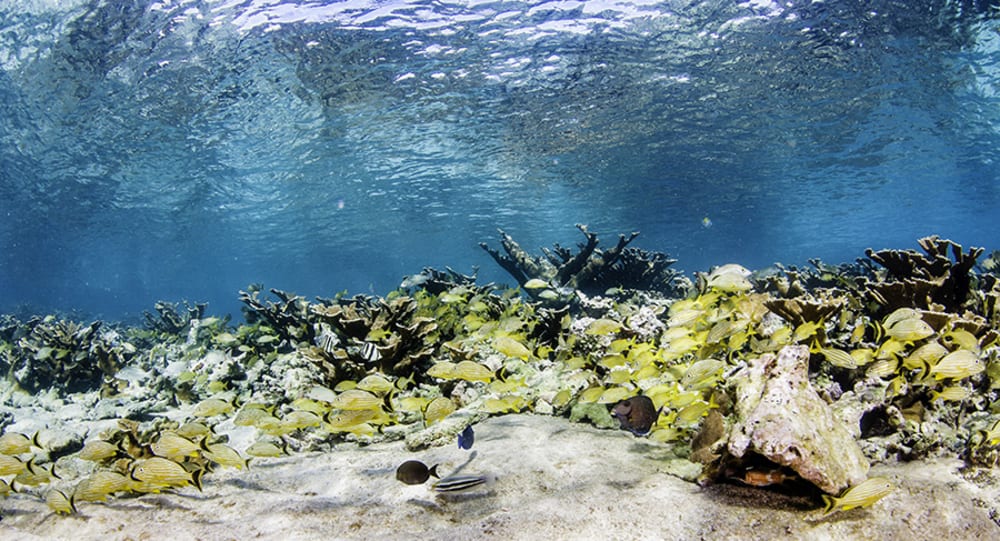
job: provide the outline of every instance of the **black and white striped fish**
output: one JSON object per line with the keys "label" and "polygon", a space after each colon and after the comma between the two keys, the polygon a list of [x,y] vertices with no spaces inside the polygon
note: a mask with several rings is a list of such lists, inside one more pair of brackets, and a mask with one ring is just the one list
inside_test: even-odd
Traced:
{"label": "black and white striped fish", "polygon": [[364,361],[369,364],[377,362],[381,356],[375,343],[371,342],[364,342],[361,348],[361,355]]}
{"label": "black and white striped fish", "polygon": [[436,482],[432,486],[433,490],[440,492],[452,492],[463,491],[483,484],[487,482],[488,478],[482,475],[456,475],[444,478]]}
{"label": "black and white striped fish", "polygon": [[319,324],[318,332],[315,341],[316,346],[317,346],[328,353],[332,353],[339,344],[339,339],[332,329],[328,326],[324,324]]}

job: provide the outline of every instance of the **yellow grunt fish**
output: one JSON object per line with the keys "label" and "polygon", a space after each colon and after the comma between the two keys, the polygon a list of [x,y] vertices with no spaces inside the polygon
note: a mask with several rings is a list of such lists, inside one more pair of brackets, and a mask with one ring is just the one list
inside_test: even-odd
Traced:
{"label": "yellow grunt fish", "polygon": [[117,457],[122,452],[119,446],[103,440],[91,440],[85,444],[79,452],[77,456],[81,459],[95,462],[99,462],[111,459]]}
{"label": "yellow grunt fish", "polygon": [[150,449],[155,455],[176,461],[181,461],[187,457],[197,457],[199,453],[199,445],[175,432],[165,431],[160,433],[156,440],[150,445]]}
{"label": "yellow grunt fish", "polygon": [[288,454],[287,444],[282,440],[280,445],[264,440],[260,440],[249,446],[245,451],[249,456],[264,458],[264,457],[271,458],[284,456]]}
{"label": "yellow grunt fish", "polygon": [[426,375],[434,378],[447,380],[453,378],[454,376],[456,364],[448,361],[441,361],[435,363],[426,371]]}
{"label": "yellow grunt fish", "polygon": [[366,391],[379,395],[387,393],[394,389],[393,383],[383,376],[376,374],[371,374],[361,379],[357,384],[357,388]]}
{"label": "yellow grunt fish", "polygon": [[838,497],[823,495],[824,505],[823,517],[837,511],[845,511],[860,507],[868,507],[887,495],[895,488],[887,478],[881,477],[873,477],[853,487],[849,488]]}
{"label": "yellow grunt fish", "polygon": [[202,401],[195,405],[191,415],[198,417],[211,417],[231,412],[235,410],[235,402],[216,398],[209,398]]}
{"label": "yellow grunt fish", "polygon": [[214,434],[213,428],[210,426],[198,421],[190,421],[180,426],[173,431],[180,436],[192,440],[199,438],[206,437]]}
{"label": "yellow grunt fish", "polygon": [[[346,410],[370,410],[379,409],[383,404],[388,402],[388,397],[384,400],[369,392],[359,389],[351,389],[343,392],[338,395],[331,404],[333,409]],[[389,404],[386,406],[392,408]]]}
{"label": "yellow grunt fish", "polygon": [[937,380],[949,378],[952,379],[962,379],[985,371],[985,366],[975,353],[966,349],[961,349],[952,352],[940,359],[937,363],[932,366],[928,363],[924,366],[930,368],[927,372],[928,376],[932,376]]}
{"label": "yellow grunt fish", "polygon": [[959,385],[947,387],[939,391],[935,390],[931,392],[931,401],[939,400],[946,401],[959,401],[964,400],[972,395],[972,390],[967,387]]}
{"label": "yellow grunt fish", "polygon": [[520,342],[508,336],[498,336],[492,339],[492,345],[495,350],[509,357],[527,360],[531,355],[530,349]]}
{"label": "yellow grunt fish", "polygon": [[211,461],[223,466],[233,467],[237,469],[242,469],[248,467],[248,460],[243,458],[234,448],[222,443],[216,443],[210,444],[202,439],[201,449],[204,456]]}
{"label": "yellow grunt fish", "polygon": [[36,486],[50,482],[52,478],[59,479],[61,478],[55,473],[54,464],[45,467],[34,464],[33,459],[26,462],[26,469],[18,474],[10,483],[16,482],[20,485],[27,486]]}
{"label": "yellow grunt fish", "polygon": [[117,492],[124,492],[130,489],[130,480],[126,476],[114,471],[101,470],[95,472],[90,476],[82,480],[77,484],[72,496],[74,502],[89,502],[106,501],[107,497]]}
{"label": "yellow grunt fish", "polygon": [[200,491],[202,490],[201,479],[204,470],[199,469],[189,472],[180,464],[171,460],[160,457],[154,457],[134,462],[131,468],[130,477],[134,482],[162,488],[192,485]]}
{"label": "yellow grunt fish", "polygon": [[853,369],[859,367],[854,357],[849,353],[843,350],[835,348],[818,348],[818,352],[823,355],[827,362],[834,366],[847,369]]}
{"label": "yellow grunt fish", "polygon": [[482,382],[488,382],[493,379],[494,375],[493,371],[481,364],[473,361],[466,360],[458,363],[454,368],[453,377],[457,379],[473,382],[479,381]]}
{"label": "yellow grunt fish", "polygon": [[935,333],[934,329],[927,323],[921,319],[916,318],[914,319],[905,319],[897,322],[890,327],[886,327],[885,331],[885,335],[897,340],[904,342],[915,342],[931,336]]}
{"label": "yellow grunt fish", "polygon": [[587,327],[584,334],[588,335],[601,336],[612,334],[621,331],[623,327],[621,323],[612,319],[604,318],[600,318],[592,321]]}
{"label": "yellow grunt fish", "polygon": [[48,507],[58,514],[73,514],[77,512],[72,496],[67,496],[63,491],[55,489],[51,489],[47,492],[45,500]]}
{"label": "yellow grunt fish", "polygon": [[437,397],[427,404],[423,412],[425,425],[429,426],[453,413],[457,408],[455,404],[451,399],[444,397]]}
{"label": "yellow grunt fish", "polygon": [[300,410],[293,410],[284,416],[281,420],[282,425],[293,430],[319,426],[322,422],[322,417],[316,413],[310,411]]}
{"label": "yellow grunt fish", "polygon": [[[0,476],[4,476],[8,475],[17,474],[25,470],[27,466],[27,462],[17,457],[0,454]],[[32,461],[30,458],[28,462]]]}
{"label": "yellow grunt fish", "polygon": [[37,442],[38,434],[36,433],[33,438],[17,432],[8,432],[0,436],[0,454],[9,455],[16,455],[28,453],[32,446],[42,448]]}

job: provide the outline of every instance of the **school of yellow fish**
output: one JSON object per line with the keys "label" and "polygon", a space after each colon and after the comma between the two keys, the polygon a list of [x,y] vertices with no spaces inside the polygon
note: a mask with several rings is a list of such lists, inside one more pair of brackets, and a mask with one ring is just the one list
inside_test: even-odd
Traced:
{"label": "school of yellow fish", "polygon": [[[439,347],[432,363],[419,375],[393,376],[372,369],[364,378],[343,380],[330,387],[317,386],[282,403],[240,402],[239,389],[228,389],[220,382],[208,382],[205,388],[221,392],[193,403],[186,422],[142,428],[133,421],[121,420],[119,429],[89,440],[74,456],[94,464],[93,472],[71,484],[59,477],[54,464],[35,464],[36,438],[9,431],[0,440],[0,496],[17,492],[40,496],[55,513],[76,513],[81,503],[101,502],[113,497],[189,487],[199,491],[215,467],[248,468],[250,461],[287,455],[289,438],[305,432],[338,439],[373,440],[427,427],[463,409],[492,415],[528,411],[563,414],[580,405],[612,405],[639,394],[649,397],[660,414],[647,437],[658,442],[689,441],[710,411],[725,408],[727,377],[747,359],[793,344],[806,344],[827,372],[841,372],[881,382],[887,398],[916,395],[931,405],[967,401],[976,391],[1000,389],[997,331],[973,332],[961,316],[935,314],[903,307],[876,321],[848,302],[826,320],[788,323],[766,308],[771,295],[757,292],[747,269],[728,264],[706,275],[703,286],[684,299],[641,307],[618,301],[596,317],[571,317],[567,312],[556,319],[557,334],[542,339],[540,309],[515,293],[484,294],[463,286],[435,295],[422,290],[415,292],[420,317],[434,319]],[[872,504],[891,490],[890,481],[874,478],[826,501],[828,513]],[[995,401],[968,432],[969,447],[994,447],[1000,444],[1000,418]],[[237,426],[255,428],[261,438],[245,449],[236,450],[214,428],[225,418]],[[636,323],[641,309],[654,311],[658,325],[643,327]],[[227,331],[211,338],[211,343],[232,345],[240,339]],[[375,328],[366,336],[374,343],[391,337]]]}

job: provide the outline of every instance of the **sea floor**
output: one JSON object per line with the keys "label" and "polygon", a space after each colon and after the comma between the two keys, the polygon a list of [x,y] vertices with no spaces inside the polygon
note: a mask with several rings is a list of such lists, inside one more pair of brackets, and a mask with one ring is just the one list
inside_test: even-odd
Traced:
{"label": "sea floor", "polygon": [[[557,417],[521,414],[490,418],[476,425],[476,439],[471,451],[453,445],[410,453],[401,441],[363,445],[344,443],[329,452],[300,454],[256,461],[246,470],[221,469],[206,477],[202,492],[190,486],[174,492],[114,498],[106,503],[79,503],[77,515],[56,516],[39,496],[15,493],[0,502],[0,539],[84,539],[117,540],[196,539],[205,541],[239,539],[642,539],[951,539],[995,539],[1000,537],[1000,474],[990,469],[963,469],[959,460],[937,460],[874,466],[870,474],[889,477],[897,489],[871,507],[820,517],[818,502],[779,491],[724,483],[703,487],[686,480],[698,466],[672,456],[668,448],[617,430],[603,430]],[[395,480],[396,466],[411,458],[438,465],[441,473],[483,474],[491,481],[464,493],[438,494],[428,484],[409,486]]]}

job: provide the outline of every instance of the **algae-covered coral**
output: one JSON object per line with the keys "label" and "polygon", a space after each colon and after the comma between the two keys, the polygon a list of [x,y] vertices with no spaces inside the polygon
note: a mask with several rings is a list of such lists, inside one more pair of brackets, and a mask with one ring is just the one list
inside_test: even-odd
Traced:
{"label": "algae-covered coral", "polygon": [[[617,268],[634,234],[604,253],[597,250],[597,236],[580,226],[588,240],[576,257],[564,250],[547,264],[529,258],[505,236],[512,275],[526,289],[476,284],[474,277],[426,269],[383,298],[364,296],[309,299],[272,288],[269,299],[258,284],[240,293],[247,322],[232,327],[226,319],[205,317],[201,304],[183,311],[162,303],[143,329],[78,323],[53,317],[25,323],[6,317],[1,333],[0,356],[22,391],[8,393],[8,405],[21,393],[98,389],[79,417],[103,427],[91,433],[73,433],[73,427],[37,427],[38,435],[6,430],[9,440],[30,442],[4,452],[0,469],[7,485],[40,497],[51,495],[61,511],[79,509],[58,503],[60,493],[78,505],[86,500],[210,483],[213,466],[245,467],[249,455],[261,459],[297,450],[327,449],[336,442],[404,439],[411,450],[448,442],[477,418],[515,412],[561,415],[611,428],[619,425],[609,411],[620,402],[644,395],[656,410],[652,422],[629,430],[702,464],[701,482],[786,483],[833,496],[863,482],[870,463],[950,455],[976,466],[995,467],[1000,456],[997,280],[990,270],[974,265],[982,251],[932,237],[919,241],[927,254],[882,250],[855,264],[832,266],[814,260],[810,269],[785,268],[763,276],[733,264],[715,268],[690,281],[664,270],[673,261],[661,253],[639,256],[658,278]],[[3,418],[5,426],[30,426],[12,414]],[[538,290],[552,290],[557,297],[539,297]],[[547,284],[532,291],[532,279]]]}

